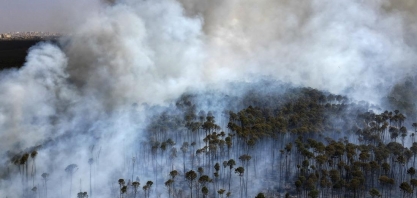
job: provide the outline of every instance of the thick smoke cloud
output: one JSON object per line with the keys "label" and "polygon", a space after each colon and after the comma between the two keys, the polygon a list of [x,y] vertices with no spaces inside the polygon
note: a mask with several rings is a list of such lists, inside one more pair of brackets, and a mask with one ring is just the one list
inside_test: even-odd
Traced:
{"label": "thick smoke cloud", "polygon": [[[250,1],[207,1],[169,0],[141,1],[126,0],[103,4],[100,9],[93,9],[84,20],[69,20],[67,25],[68,35],[60,41],[60,47],[49,43],[43,43],[31,49],[25,65],[20,69],[0,72],[0,150],[14,153],[39,145],[43,145],[36,162],[39,173],[50,172],[49,197],[61,197],[61,190],[67,195],[69,182],[68,177],[64,170],[69,164],[76,163],[79,168],[73,182],[73,196],[79,188],[78,181],[83,178],[81,189],[88,191],[87,179],[89,174],[88,159],[99,156],[99,163],[94,166],[96,197],[111,197],[111,183],[117,180],[123,173],[125,155],[131,156],[133,151],[125,151],[137,144],[137,139],[146,140],[143,136],[146,123],[145,108],[149,105],[168,105],[170,101],[190,90],[214,89],[227,92],[222,86],[228,82],[241,81],[249,82],[267,76],[284,82],[326,90],[339,94],[348,94],[357,100],[366,100],[377,104],[393,85],[416,71],[416,30],[415,12],[417,5],[411,1],[353,1],[349,0],[277,1],[272,0]],[[17,176],[13,184],[0,180],[0,194],[20,197],[21,181]],[[9,164],[9,159],[4,156],[2,171],[12,166],[12,172],[18,172],[17,168]],[[140,174],[142,182],[151,179],[145,168]]]}
{"label": "thick smoke cloud", "polygon": [[416,5],[410,1],[395,2],[383,1],[308,1],[304,2],[292,1],[222,1],[210,3],[183,0],[183,5],[191,16],[203,16],[205,32],[210,35],[210,44],[214,47],[211,55],[212,67],[228,71],[227,76],[239,78],[248,73],[271,75],[282,80],[328,90],[337,93],[352,93],[354,98],[371,100],[373,102],[378,102],[380,91],[389,89],[391,85],[408,73],[415,73],[415,43],[416,29],[415,11]]}

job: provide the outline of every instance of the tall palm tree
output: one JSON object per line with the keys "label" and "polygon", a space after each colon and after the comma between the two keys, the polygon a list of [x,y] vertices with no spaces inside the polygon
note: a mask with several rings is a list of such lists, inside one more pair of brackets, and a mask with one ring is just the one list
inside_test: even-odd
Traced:
{"label": "tall palm tree", "polygon": [[148,198],[150,195],[151,186],[153,185],[153,182],[151,181],[147,181],[146,185],[148,190]]}
{"label": "tall palm tree", "polygon": [[135,182],[132,182],[132,184],[134,192],[134,197],[136,198],[136,196],[138,189],[140,185],[141,184],[137,181],[133,181]]}
{"label": "tall palm tree", "polygon": [[73,174],[78,170],[78,166],[75,164],[71,164],[69,165],[65,168],[65,172],[67,172],[67,173],[70,177],[70,194],[69,194],[70,196],[69,197],[71,198],[72,186],[72,182]]}
{"label": "tall palm tree", "polygon": [[185,156],[187,152],[189,147],[189,143],[188,142],[184,142],[181,147],[180,150],[182,151],[183,155],[183,172],[185,172]]}
{"label": "tall palm tree", "polygon": [[118,181],[120,193],[120,198],[122,197],[122,191],[121,190],[122,188],[125,184],[125,180],[123,179],[119,179]]}
{"label": "tall palm tree", "polygon": [[171,196],[172,186],[174,182],[172,179],[170,179],[166,181],[165,184],[165,186],[168,188],[168,192],[170,198]]}
{"label": "tall palm tree", "polygon": [[243,167],[239,167],[235,169],[235,173],[239,175],[240,179],[240,187],[241,193],[240,197],[243,197],[242,182],[242,176],[244,175],[245,169]]}
{"label": "tall palm tree", "polygon": [[44,173],[41,175],[44,181],[45,193],[46,194],[45,197],[47,198],[47,182],[49,175],[48,173]]}
{"label": "tall palm tree", "polygon": [[90,178],[90,198],[92,197],[92,165],[94,161],[93,158],[91,158],[88,160],[90,171],[90,176],[89,174]]}
{"label": "tall palm tree", "polygon": [[414,127],[416,133],[417,131],[417,123],[413,123],[412,126],[413,127]]}
{"label": "tall palm tree", "polygon": [[34,152],[33,150],[31,154],[32,162],[32,186],[34,186],[34,178],[36,174],[36,168],[35,159],[37,155],[38,154],[36,150]]}
{"label": "tall palm tree", "polygon": [[197,178],[197,173],[195,171],[191,170],[187,172],[186,171],[185,177],[188,182],[190,188],[191,194],[191,198],[193,197],[193,193],[191,192],[193,192],[192,188],[194,180]]}
{"label": "tall palm tree", "polygon": [[235,161],[232,159],[231,159],[227,162],[227,166],[229,166],[229,190],[230,192],[231,180],[231,170],[233,169],[234,165],[236,165]]}

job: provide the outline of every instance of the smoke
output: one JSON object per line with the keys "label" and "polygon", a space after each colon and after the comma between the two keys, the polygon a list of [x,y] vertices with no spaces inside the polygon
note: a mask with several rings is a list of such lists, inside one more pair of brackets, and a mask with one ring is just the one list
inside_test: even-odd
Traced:
{"label": "smoke", "polygon": [[[39,173],[49,173],[48,196],[57,198],[68,194],[69,178],[64,169],[75,162],[79,167],[72,182],[72,198],[79,189],[78,181],[82,178],[81,189],[88,192],[89,158],[100,159],[93,166],[95,197],[111,197],[112,187],[119,177],[126,176],[126,156],[132,156],[138,140],[146,141],[144,134],[150,106],[157,105],[165,106],[185,92],[211,89],[228,93],[237,92],[226,85],[231,82],[252,82],[262,78],[270,78],[295,85],[312,87],[339,94],[347,94],[355,100],[364,100],[376,103],[390,91],[391,87],[416,71],[416,11],[417,5],[412,1],[315,0],[311,1],[264,0],[258,1],[245,0],[209,1],[167,0],[141,1],[126,0],[102,4],[99,10],[94,8],[81,21],[78,15],[64,23],[67,36],[61,39],[59,46],[49,43],[41,43],[31,49],[25,65],[20,69],[0,72],[0,149],[11,154],[28,151],[38,145],[42,145],[36,160],[37,174],[36,182],[40,188],[42,181]],[[0,194],[22,198],[22,186],[17,168],[10,163],[9,158],[3,157],[1,171],[10,168],[15,177],[12,184],[4,179],[0,183]],[[144,166],[140,173],[142,182],[153,178]]]}
{"label": "smoke", "polygon": [[[410,11],[406,1],[396,3],[385,1],[340,1],[336,2],[324,1],[310,1],[306,2],[288,1],[230,1],[214,2],[208,6],[201,2],[189,1],[182,1],[190,15],[202,15],[204,19],[204,29],[210,36],[210,43],[213,47],[211,53],[211,67],[227,71],[226,76],[239,78],[253,74],[271,75],[278,79],[306,86],[328,90],[335,93],[346,93],[359,100],[364,99],[377,103],[381,94],[380,90],[388,90],[390,86],[407,74],[415,72],[415,42],[409,42],[416,36],[414,13]],[[411,3],[411,8],[416,8],[415,4]]]}

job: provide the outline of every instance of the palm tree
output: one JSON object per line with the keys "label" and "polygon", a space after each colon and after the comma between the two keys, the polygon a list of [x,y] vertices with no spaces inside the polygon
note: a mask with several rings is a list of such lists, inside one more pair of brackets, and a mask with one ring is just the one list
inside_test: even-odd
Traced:
{"label": "palm tree", "polygon": [[119,179],[118,182],[119,183],[120,197],[122,197],[122,189],[121,191],[122,188],[125,184],[125,180],[123,179]]}
{"label": "palm tree", "polygon": [[223,198],[223,194],[226,190],[225,189],[221,189],[217,191],[219,195],[221,195],[222,198]]}
{"label": "palm tree", "polygon": [[399,187],[400,187],[400,188],[403,192],[403,197],[405,197],[406,193],[407,193],[411,194],[413,191],[413,190],[410,185],[406,182],[402,182],[404,183],[401,183]]}
{"label": "palm tree", "polygon": [[382,196],[378,190],[374,188],[373,188],[369,191],[369,195],[370,194],[372,198],[377,197],[381,197]]}
{"label": "palm tree", "polygon": [[146,185],[148,190],[148,198],[150,195],[150,189],[153,184],[153,182],[151,181],[147,181]]}
{"label": "palm tree", "polygon": [[127,191],[127,187],[125,184],[120,190],[121,195],[124,195]]}
{"label": "palm tree", "polygon": [[185,156],[187,152],[189,147],[189,143],[188,142],[184,142],[181,147],[180,150],[182,151],[183,155],[183,172],[185,172]]}
{"label": "palm tree", "polygon": [[92,159],[94,158],[90,158],[88,161],[90,170],[90,198],[92,197],[92,165],[94,160]]}
{"label": "palm tree", "polygon": [[231,178],[231,170],[232,170],[234,165],[236,165],[235,161],[232,159],[231,159],[227,162],[227,166],[229,166],[229,190],[230,192]]}
{"label": "palm tree", "polygon": [[132,170],[132,181],[133,181],[135,166],[136,158],[134,157],[132,157],[132,167],[133,165]]}
{"label": "palm tree", "polygon": [[49,175],[48,173],[44,173],[41,175],[44,181],[45,193],[46,194],[45,197],[47,198],[47,182]]}
{"label": "palm tree", "polygon": [[171,192],[172,186],[174,182],[172,179],[170,179],[166,181],[165,184],[165,185],[168,189],[169,198],[171,196]]}
{"label": "palm tree", "polygon": [[134,197],[136,198],[136,196],[138,189],[140,185],[141,184],[137,181],[133,181],[135,182],[132,182],[132,184],[134,191]]}
{"label": "palm tree", "polygon": [[72,178],[74,173],[78,170],[78,166],[75,164],[72,164],[68,165],[65,169],[65,170],[70,176],[70,198],[71,198],[72,184]]}
{"label": "palm tree", "polygon": [[191,194],[191,198],[193,197],[192,188],[194,180],[197,178],[197,173],[195,171],[191,170],[187,172],[186,171],[185,177],[188,181],[189,186],[190,188]]}
{"label": "palm tree", "polygon": [[[28,153],[24,153],[20,159],[20,164],[23,168],[22,175],[22,184],[25,184],[26,185],[28,181],[27,182],[28,178],[28,172],[27,168],[28,170],[28,165],[27,160],[28,162],[29,155]],[[26,184],[24,181],[24,178],[26,174]],[[26,169],[26,173],[25,172]],[[26,165],[26,168],[25,167]]]}
{"label": "palm tree", "polygon": [[413,123],[412,126],[413,127],[414,127],[416,133],[417,131],[417,123]]}
{"label": "palm tree", "polygon": [[417,180],[415,179],[411,179],[410,182],[411,186],[412,184],[413,190],[414,192],[414,190],[417,185]]}
{"label": "palm tree", "polygon": [[264,194],[262,193],[258,193],[258,195],[254,198],[266,198]]}
{"label": "palm tree", "polygon": [[413,177],[416,172],[416,170],[412,167],[411,167],[407,170],[407,174],[409,174],[411,178],[412,180],[413,178]]}
{"label": "palm tree", "polygon": [[240,187],[241,193],[240,197],[243,197],[242,182],[242,176],[244,175],[245,169],[243,167],[239,167],[235,169],[235,173],[239,175],[240,179]]}
{"label": "palm tree", "polygon": [[248,196],[247,194],[247,190],[248,186],[247,186],[249,178],[248,179],[249,162],[251,158],[251,156],[249,155],[243,155],[238,158],[242,161],[242,162],[244,166],[245,166],[247,171],[246,172],[246,182],[244,182],[245,194],[246,198]]}
{"label": "palm tree", "polygon": [[33,162],[32,165],[32,177],[33,183],[32,181],[32,186],[34,186],[34,178],[36,174],[36,168],[35,159],[37,155],[38,154],[36,150],[34,152],[33,150],[31,154],[32,162]]}
{"label": "palm tree", "polygon": [[87,192],[80,192],[77,194],[77,198],[88,198],[88,196]]}
{"label": "palm tree", "polygon": [[205,186],[203,186],[202,191],[203,196],[206,197],[208,193],[208,188]]}

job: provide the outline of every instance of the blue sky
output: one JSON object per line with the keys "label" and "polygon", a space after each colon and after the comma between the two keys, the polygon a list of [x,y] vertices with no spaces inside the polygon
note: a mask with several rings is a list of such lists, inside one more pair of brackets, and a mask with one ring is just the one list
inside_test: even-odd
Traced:
{"label": "blue sky", "polygon": [[80,20],[90,12],[92,12],[98,8],[98,0],[0,0],[0,32],[31,31],[44,31],[61,32],[77,21]]}

